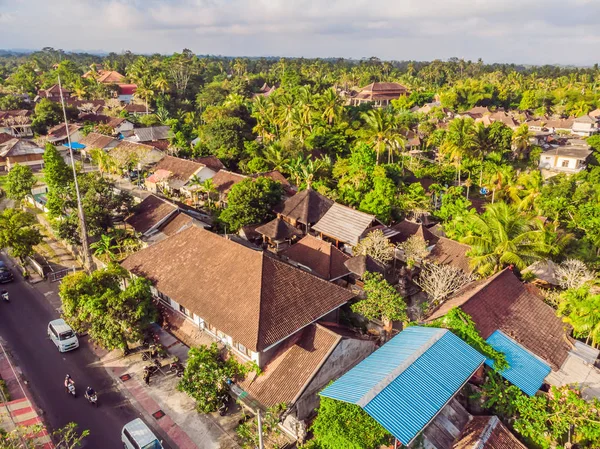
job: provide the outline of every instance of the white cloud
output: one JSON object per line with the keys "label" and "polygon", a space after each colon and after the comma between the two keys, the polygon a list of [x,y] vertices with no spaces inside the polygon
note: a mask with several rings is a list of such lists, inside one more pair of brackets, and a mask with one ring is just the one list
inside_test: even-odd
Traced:
{"label": "white cloud", "polygon": [[0,46],[6,48],[40,48],[46,46],[67,49],[88,49],[112,51],[171,52],[189,48],[199,53],[258,56],[262,55],[367,57],[376,56],[385,59],[409,59],[426,60],[456,56],[465,58],[526,63],[563,63],[594,64],[600,32],[595,22],[600,15],[600,1],[594,0],[438,0],[231,0],[0,0]]}

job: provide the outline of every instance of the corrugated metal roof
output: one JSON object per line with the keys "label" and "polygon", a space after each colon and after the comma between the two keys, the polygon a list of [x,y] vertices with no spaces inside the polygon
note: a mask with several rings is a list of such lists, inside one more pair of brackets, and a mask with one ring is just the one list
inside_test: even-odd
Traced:
{"label": "corrugated metal roof", "polygon": [[[486,341],[495,349],[505,354],[509,368],[500,373],[504,378],[519,388],[525,393],[532,396],[538,391],[547,375],[551,372],[550,366],[534,355],[529,351],[499,330],[496,330]],[[494,365],[492,359],[487,359],[486,364],[491,367]]]}
{"label": "corrugated metal roof", "polygon": [[171,131],[169,126],[153,126],[155,127],[141,128],[135,128],[133,131],[139,142],[148,142],[152,141],[168,139],[171,135]]}
{"label": "corrugated metal roof", "polygon": [[415,326],[407,328],[323,391],[320,395],[359,405],[387,430],[405,445],[409,444],[414,438],[436,415],[483,363],[486,358],[446,329],[419,327]]}
{"label": "corrugated metal roof", "polygon": [[356,245],[361,237],[374,220],[375,216],[364,213],[336,203],[334,203],[321,219],[312,227],[314,231],[320,232],[329,237],[334,238],[342,242]]}

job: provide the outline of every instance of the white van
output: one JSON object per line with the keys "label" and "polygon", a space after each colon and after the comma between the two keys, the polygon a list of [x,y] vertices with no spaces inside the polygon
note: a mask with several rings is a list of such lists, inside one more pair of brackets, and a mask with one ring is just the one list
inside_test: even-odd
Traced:
{"label": "white van", "polygon": [[48,336],[57,347],[60,352],[66,352],[75,349],[79,347],[79,342],[76,334],[72,328],[62,319],[57,319],[50,322],[48,326]]}
{"label": "white van", "polygon": [[162,444],[146,424],[140,419],[138,418],[126,424],[123,428],[121,437],[125,449],[163,449]]}

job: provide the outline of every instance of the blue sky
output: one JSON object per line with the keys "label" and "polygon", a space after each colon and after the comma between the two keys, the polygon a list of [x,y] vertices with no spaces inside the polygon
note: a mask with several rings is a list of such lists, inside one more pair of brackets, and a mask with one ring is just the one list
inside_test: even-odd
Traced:
{"label": "blue sky", "polygon": [[475,60],[480,57],[486,62],[549,63],[591,65],[598,61],[600,0],[251,0],[0,0],[0,48],[41,48],[47,46],[69,50],[154,52],[169,53],[187,48],[199,54],[215,54],[235,56],[286,56],[359,58],[375,56],[385,59],[405,60],[409,59],[426,60],[459,57]]}

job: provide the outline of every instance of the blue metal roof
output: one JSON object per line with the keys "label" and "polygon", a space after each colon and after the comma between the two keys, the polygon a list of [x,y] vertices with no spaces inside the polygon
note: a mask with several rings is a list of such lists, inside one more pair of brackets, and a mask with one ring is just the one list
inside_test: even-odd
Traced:
{"label": "blue metal roof", "polygon": [[[76,150],[80,150],[86,148],[86,146],[85,145],[78,142],[71,142],[71,146],[70,144],[71,149]],[[63,146],[69,148],[69,144],[68,143],[64,143]]]}
{"label": "blue metal roof", "polygon": [[405,445],[409,444],[420,431],[425,427],[483,363],[485,357],[446,329],[413,326],[407,328],[323,391],[320,395],[358,405]]}
{"label": "blue metal roof", "polygon": [[[495,349],[505,354],[509,367],[500,373],[504,378],[519,388],[525,393],[532,396],[539,390],[544,380],[551,371],[551,367],[499,330],[496,330],[486,341]],[[488,366],[493,367],[493,360],[489,359],[485,362]]]}

